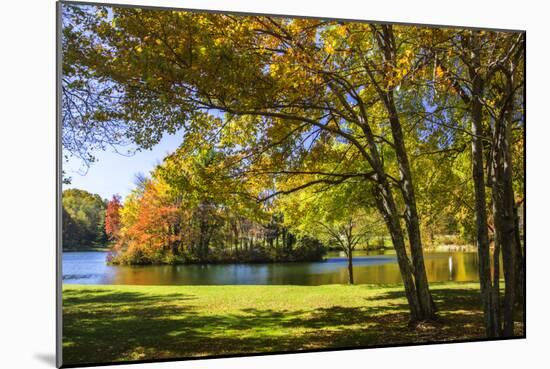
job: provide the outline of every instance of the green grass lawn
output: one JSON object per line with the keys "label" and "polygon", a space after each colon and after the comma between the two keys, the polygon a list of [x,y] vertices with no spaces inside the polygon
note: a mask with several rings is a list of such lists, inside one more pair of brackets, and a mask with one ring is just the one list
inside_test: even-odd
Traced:
{"label": "green grass lawn", "polygon": [[432,284],[434,298],[439,309],[440,320],[437,324],[423,326],[412,329],[407,326],[408,312],[402,286],[346,285],[302,286],[91,286],[65,285],[63,289],[63,356],[65,364],[80,364],[92,361],[96,362],[218,355],[331,348],[484,338],[477,283]]}

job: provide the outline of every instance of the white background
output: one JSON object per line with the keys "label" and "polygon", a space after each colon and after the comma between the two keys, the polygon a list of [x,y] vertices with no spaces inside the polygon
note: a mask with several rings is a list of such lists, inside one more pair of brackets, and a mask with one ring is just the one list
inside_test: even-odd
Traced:
{"label": "white background", "polygon": [[[55,348],[55,22],[55,2],[51,0],[3,1],[0,13],[0,231],[0,368],[28,368],[53,367]],[[439,368],[490,367],[515,368],[530,364],[539,367],[548,362],[548,310],[548,274],[550,260],[548,238],[549,223],[547,194],[549,132],[547,114],[550,106],[549,81],[549,10],[544,8],[544,1],[466,0],[443,1],[399,0],[380,1],[350,0],[313,1],[295,0],[263,0],[143,1],[133,0],[128,3],[180,7],[392,21],[520,29],[527,29],[527,110],[528,114],[527,147],[528,166],[527,241],[528,288],[527,339],[496,342],[455,344],[257,357],[139,365],[140,368],[226,368],[231,369],[316,367],[331,368],[347,366],[375,367]]]}

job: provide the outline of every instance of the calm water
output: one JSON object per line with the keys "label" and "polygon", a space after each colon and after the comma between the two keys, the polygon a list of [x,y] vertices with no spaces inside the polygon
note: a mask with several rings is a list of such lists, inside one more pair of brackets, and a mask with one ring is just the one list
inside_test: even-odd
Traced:
{"label": "calm water", "polygon": [[[231,284],[314,285],[347,283],[347,260],[337,253],[330,253],[325,262],[258,264],[211,265],[147,266],[108,266],[105,262],[107,252],[64,252],[63,257],[63,283],[78,284],[119,284],[142,285],[216,285]],[[474,281],[478,278],[477,254],[472,252],[436,252],[424,254],[429,281]],[[356,283],[362,284],[367,283],[383,284],[388,283],[400,283],[401,279],[395,256],[390,254],[384,255],[373,255],[357,252],[354,258],[354,275]]]}

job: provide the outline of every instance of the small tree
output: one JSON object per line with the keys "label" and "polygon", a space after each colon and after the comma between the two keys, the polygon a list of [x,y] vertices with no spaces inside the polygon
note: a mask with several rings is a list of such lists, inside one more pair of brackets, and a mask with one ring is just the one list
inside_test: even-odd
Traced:
{"label": "small tree", "polygon": [[384,230],[384,226],[373,205],[360,197],[355,184],[350,183],[321,190],[307,189],[298,193],[289,195],[277,202],[282,210],[285,217],[285,224],[292,232],[316,238],[326,244],[335,244],[346,254],[348,267],[348,280],[349,284],[354,284],[353,265],[353,252],[360,243],[375,235],[379,235]]}
{"label": "small tree", "polygon": [[358,243],[362,240],[366,233],[364,228],[362,228],[360,223],[355,220],[351,216],[343,221],[331,224],[329,223],[318,222],[321,227],[325,229],[329,237],[329,239],[338,244],[344,252],[347,258],[348,264],[348,280],[349,284],[354,284],[353,265],[353,252]]}
{"label": "small tree", "polygon": [[122,207],[120,195],[116,194],[118,195],[113,195],[112,199],[108,202],[105,217],[105,231],[107,235],[110,240],[114,240],[118,239],[120,232],[121,224],[120,211]]}

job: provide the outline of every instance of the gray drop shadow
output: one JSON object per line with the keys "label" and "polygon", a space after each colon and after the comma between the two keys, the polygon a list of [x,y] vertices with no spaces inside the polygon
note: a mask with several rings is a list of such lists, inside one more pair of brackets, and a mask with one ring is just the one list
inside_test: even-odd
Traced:
{"label": "gray drop shadow", "polygon": [[56,367],[56,359],[55,354],[49,353],[35,353],[34,356],[36,359],[53,367]]}

